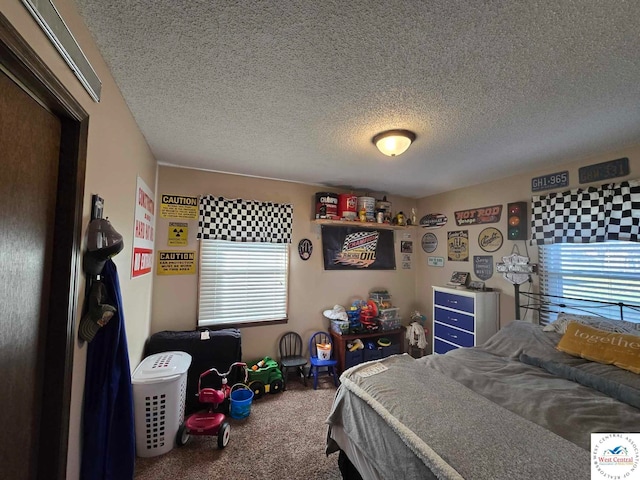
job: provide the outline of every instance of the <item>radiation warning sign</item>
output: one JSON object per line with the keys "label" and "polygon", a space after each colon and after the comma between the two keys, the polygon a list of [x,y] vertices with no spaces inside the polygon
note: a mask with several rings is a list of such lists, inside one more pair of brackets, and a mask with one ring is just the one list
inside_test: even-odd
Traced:
{"label": "radiation warning sign", "polygon": [[196,251],[159,251],[157,257],[157,267],[156,271],[157,275],[188,275],[196,273]]}
{"label": "radiation warning sign", "polygon": [[188,223],[184,222],[169,222],[168,235],[168,246],[186,246],[188,243]]}
{"label": "radiation warning sign", "polygon": [[193,197],[187,196],[163,194],[161,197],[160,214],[161,218],[197,219],[199,214],[198,207],[198,197]]}

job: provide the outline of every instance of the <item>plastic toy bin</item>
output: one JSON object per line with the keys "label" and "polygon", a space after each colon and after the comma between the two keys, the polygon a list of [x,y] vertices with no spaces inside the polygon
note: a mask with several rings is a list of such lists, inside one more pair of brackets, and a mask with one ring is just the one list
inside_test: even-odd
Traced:
{"label": "plastic toy bin", "polygon": [[178,429],[184,418],[186,397],[187,373],[192,358],[187,352],[170,351],[156,354],[146,357],[134,371],[132,375],[136,440],[136,452],[139,457],[151,457],[167,453],[173,448]]}

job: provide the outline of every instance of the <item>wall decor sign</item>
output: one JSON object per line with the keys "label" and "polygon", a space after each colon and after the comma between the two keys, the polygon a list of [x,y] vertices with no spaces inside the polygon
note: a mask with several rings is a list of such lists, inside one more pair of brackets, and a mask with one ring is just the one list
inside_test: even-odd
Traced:
{"label": "wall decor sign", "polygon": [[502,209],[502,205],[496,205],[492,206],[484,207],[454,212],[457,226],[479,224],[496,223],[500,221]]}
{"label": "wall decor sign", "polygon": [[188,222],[169,222],[168,233],[168,246],[187,246],[188,242]]}
{"label": "wall decor sign", "polygon": [[595,182],[628,175],[630,173],[629,166],[629,161],[627,157],[579,168],[579,183],[581,184]]}
{"label": "wall decor sign", "polygon": [[559,172],[532,178],[531,183],[531,188],[532,192],[534,192],[552,189],[566,187],[569,185],[569,171],[562,171],[564,172]]}
{"label": "wall decor sign", "polygon": [[305,261],[309,259],[311,255],[313,250],[313,246],[311,240],[307,239],[301,239],[298,245],[298,252],[301,259]]}
{"label": "wall decor sign", "polygon": [[422,217],[419,222],[419,225],[424,228],[431,229],[439,228],[443,226],[447,223],[448,219],[445,215],[438,213],[434,213],[432,214],[428,214]]}
{"label": "wall decor sign", "polygon": [[492,277],[494,271],[493,266],[493,255],[481,255],[479,256],[474,256],[474,274],[482,280],[486,280]]}
{"label": "wall decor sign", "polygon": [[481,231],[478,237],[478,244],[483,251],[490,252],[495,252],[502,246],[503,242],[503,235],[500,230],[494,227],[488,227]]}
{"label": "wall decor sign", "polygon": [[158,251],[156,275],[190,275],[196,273],[196,251]]}
{"label": "wall decor sign", "polygon": [[439,267],[444,267],[444,257],[429,256],[428,259],[428,266]]}
{"label": "wall decor sign", "polygon": [[324,264],[324,270],[357,270],[361,269],[372,270],[395,270],[394,234],[393,230],[378,230],[359,227],[340,227],[323,225],[321,229]]}
{"label": "wall decor sign", "polygon": [[438,241],[436,235],[432,233],[425,233],[422,238],[421,244],[423,251],[427,253],[431,253],[436,250],[438,245]]}
{"label": "wall decor sign", "polygon": [[132,260],[131,269],[131,278],[133,278],[150,273],[153,265],[154,242],[155,210],[155,200],[154,193],[147,185],[142,178],[137,176],[135,211]]}
{"label": "wall decor sign", "polygon": [[459,230],[457,231],[451,231],[447,232],[447,248],[448,260],[453,261],[469,261],[469,239],[468,230]]}
{"label": "wall decor sign", "polygon": [[401,241],[401,253],[413,253],[413,242],[411,241]]}
{"label": "wall decor sign", "polygon": [[198,197],[162,194],[161,198],[160,213],[161,218],[198,219],[199,215],[199,204]]}

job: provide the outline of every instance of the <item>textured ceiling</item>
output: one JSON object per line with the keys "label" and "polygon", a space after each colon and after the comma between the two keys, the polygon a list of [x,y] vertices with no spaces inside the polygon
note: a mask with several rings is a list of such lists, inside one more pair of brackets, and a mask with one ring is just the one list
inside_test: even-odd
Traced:
{"label": "textured ceiling", "polygon": [[[555,169],[555,165],[640,142],[640,0],[389,1],[357,0],[345,1],[77,0],[78,6],[149,145],[160,163],[309,183],[346,186],[372,191],[419,197],[540,168]],[[411,129],[418,135],[408,152],[397,158],[383,157],[370,142],[374,134],[390,128]]]}

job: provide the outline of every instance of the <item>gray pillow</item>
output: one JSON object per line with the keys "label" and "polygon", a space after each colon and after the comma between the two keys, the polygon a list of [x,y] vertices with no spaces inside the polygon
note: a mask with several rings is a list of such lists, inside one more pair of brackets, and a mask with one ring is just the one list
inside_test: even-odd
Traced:
{"label": "gray pillow", "polygon": [[619,320],[611,319],[599,316],[574,314],[562,312],[558,314],[556,321],[544,326],[543,331],[553,331],[564,334],[566,331],[567,325],[571,322],[575,322],[605,331],[610,332],[631,334],[640,336],[640,324]]}

